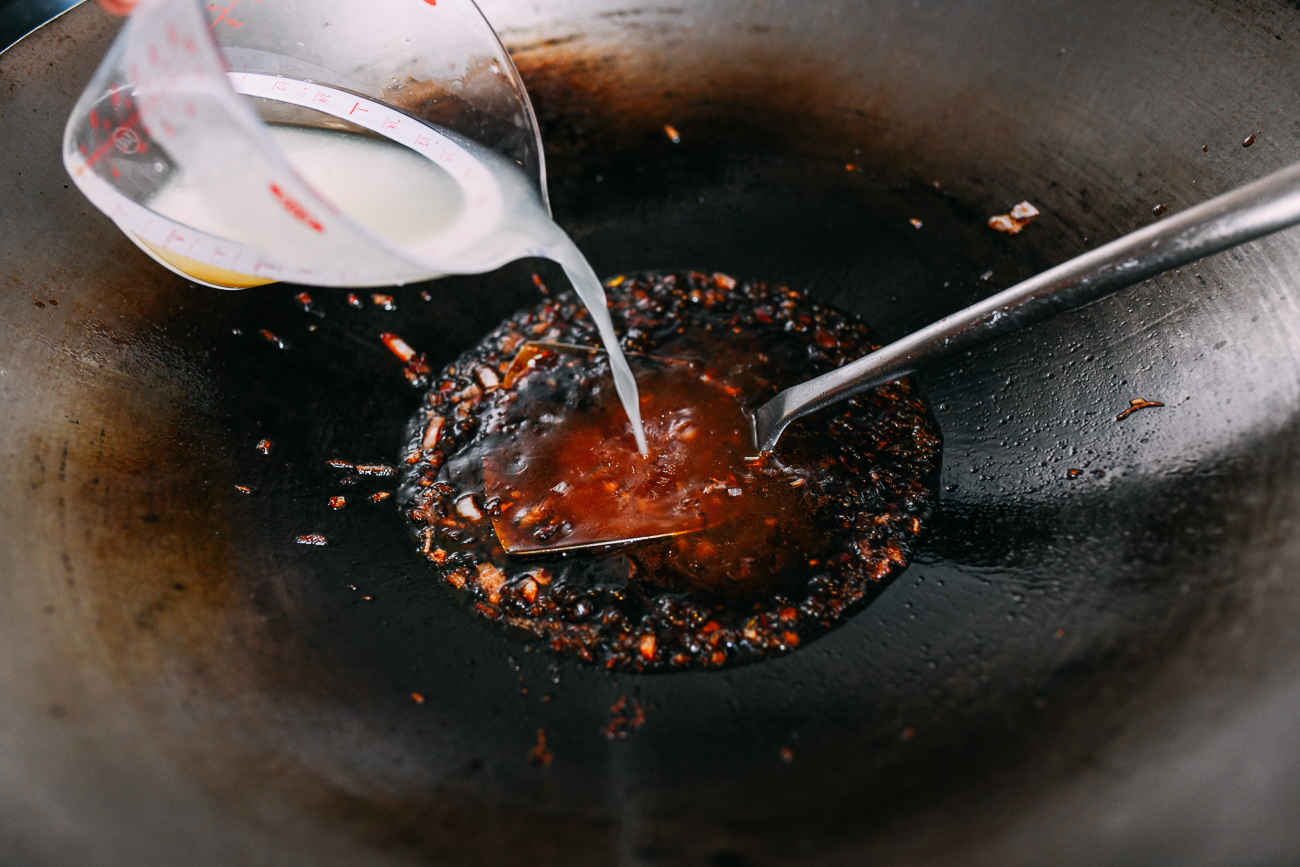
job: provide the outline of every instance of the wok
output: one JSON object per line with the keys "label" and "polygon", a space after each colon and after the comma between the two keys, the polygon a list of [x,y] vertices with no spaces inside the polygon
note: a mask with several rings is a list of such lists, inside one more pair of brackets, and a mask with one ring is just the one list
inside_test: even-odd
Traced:
{"label": "wok", "polygon": [[[496,630],[451,602],[410,547],[391,502],[364,502],[385,479],[344,486],[325,460],[391,461],[418,397],[377,337],[391,330],[444,364],[510,312],[536,301],[532,272],[557,287],[559,272],[543,261],[393,291],[397,311],[348,308],[340,292],[312,291],[324,318],[301,310],[292,285],[219,294],[155,268],[66,182],[57,149],[64,118],[119,24],[83,5],[0,54],[0,293],[0,486],[0,860],[7,864],[854,864],[1290,864],[1300,857],[1299,454],[1300,234],[1293,230],[1212,258],[922,372],[946,444],[940,499],[916,562],[847,625],[788,656],[733,670],[637,677],[585,668]],[[772,3],[484,0],[531,88],[548,143],[554,210],[601,272],[688,266],[792,284],[857,313],[891,339],[1112,237],[1278,168],[1296,158],[1300,12],[1282,3],[973,2]],[[1018,237],[997,235],[983,221],[1028,198],[1044,215]],[[611,705],[626,694],[645,708],[645,726],[608,740]],[[554,761],[528,761],[541,728]],[[1135,397],[1165,404],[1115,420]],[[326,534],[328,549],[294,545],[307,532]],[[340,492],[353,504],[335,513],[324,502]]]}

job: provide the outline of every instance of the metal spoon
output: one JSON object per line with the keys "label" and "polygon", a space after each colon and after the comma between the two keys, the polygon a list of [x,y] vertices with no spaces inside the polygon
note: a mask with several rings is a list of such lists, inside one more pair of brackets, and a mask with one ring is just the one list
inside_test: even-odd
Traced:
{"label": "metal spoon", "polygon": [[759,452],[772,452],[787,425],[797,418],[916,371],[920,367],[989,340],[1013,333],[1058,313],[1085,305],[1146,279],[1213,254],[1300,223],[1300,166],[1299,162],[1238,189],[1219,196],[1097,248],[934,323],[841,368],[780,392],[752,414]]}

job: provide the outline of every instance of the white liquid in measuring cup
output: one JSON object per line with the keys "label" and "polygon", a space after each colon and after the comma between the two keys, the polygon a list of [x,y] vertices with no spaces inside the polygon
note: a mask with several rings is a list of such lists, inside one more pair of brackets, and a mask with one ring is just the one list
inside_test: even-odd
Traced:
{"label": "white liquid in measuring cup", "polygon": [[[297,126],[269,125],[270,136],[300,176],[344,212],[370,230],[392,242],[406,246],[427,242],[454,222],[465,209],[465,196],[449,173],[409,149],[388,140],[347,132]],[[181,173],[145,203],[150,209],[187,226],[242,243],[272,245],[276,242],[262,231],[255,214],[248,214],[246,219],[229,219],[207,207],[201,190],[191,177]]]}
{"label": "white liquid in measuring cup", "polygon": [[[442,236],[465,217],[469,203],[460,186],[447,170],[407,147],[389,140],[340,130],[270,124],[270,136],[296,173],[339,209],[371,231],[393,243],[413,248],[437,244]],[[506,261],[534,254],[560,263],[574,288],[591,313],[610,359],[614,382],[640,452],[647,453],[635,380],[617,341],[601,283],[577,247],[549,217],[539,197],[521,171],[503,159],[461,140],[460,144],[501,188],[505,205],[495,217],[497,223],[463,253],[477,261]],[[275,247],[274,230],[264,227],[252,211],[242,219],[232,219],[207,208],[200,187],[181,172],[144,204],[152,211],[185,226],[214,236],[261,247]]]}

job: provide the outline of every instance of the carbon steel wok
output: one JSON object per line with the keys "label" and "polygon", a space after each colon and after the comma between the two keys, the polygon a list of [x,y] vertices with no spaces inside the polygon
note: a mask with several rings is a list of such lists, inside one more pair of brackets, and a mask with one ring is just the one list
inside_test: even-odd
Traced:
{"label": "carbon steel wok", "polygon": [[[942,497],[919,560],[849,624],[788,657],[717,673],[631,677],[580,667],[493,630],[448,599],[409,546],[379,477],[344,486],[325,460],[392,461],[416,394],[377,337],[392,330],[443,364],[535,294],[530,274],[560,283],[547,262],[520,262],[494,274],[394,290],[397,311],[348,308],[339,292],[313,291],[323,319],[301,310],[289,285],[229,294],[195,288],[150,264],[67,184],[57,153],[62,122],[118,24],[83,5],[0,55],[0,431],[0,862],[7,864],[841,864],[1291,864],[1300,858],[1300,495],[1300,234],[1292,230],[1164,277],[922,373],[945,439]],[[1300,11],[1279,3],[882,2],[854,4],[484,0],[531,87],[548,143],[554,210],[602,272],[686,266],[788,282],[855,311],[892,339],[1086,248],[1294,161],[1299,141]],[[1044,215],[1018,237],[994,234],[983,221],[1028,198]],[[626,693],[646,708],[645,726],[607,740],[611,705]],[[527,760],[541,728],[554,759],[546,768]],[[1136,397],[1165,404],[1116,421]],[[324,550],[292,544],[309,531],[332,539]],[[325,498],[342,493],[353,505],[333,513]]]}

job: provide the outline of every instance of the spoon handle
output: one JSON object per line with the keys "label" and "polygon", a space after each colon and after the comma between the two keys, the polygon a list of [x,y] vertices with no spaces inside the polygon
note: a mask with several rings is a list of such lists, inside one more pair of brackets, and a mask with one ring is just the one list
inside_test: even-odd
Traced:
{"label": "spoon handle", "polygon": [[1055,267],[936,322],[847,365],[781,392],[753,413],[759,451],[772,451],[787,425],[796,418],[908,374],[933,361],[1024,328],[1063,311],[1078,308],[1148,278],[1237,245],[1300,223],[1300,162],[1131,233]]}

